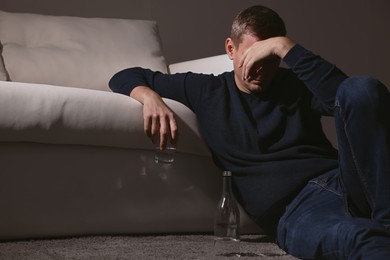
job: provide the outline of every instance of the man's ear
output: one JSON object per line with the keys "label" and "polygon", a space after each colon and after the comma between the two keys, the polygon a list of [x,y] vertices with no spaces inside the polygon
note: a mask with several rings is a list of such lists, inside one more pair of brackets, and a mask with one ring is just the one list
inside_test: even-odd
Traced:
{"label": "man's ear", "polygon": [[225,48],[226,52],[231,60],[233,60],[235,49],[234,43],[233,42],[231,38],[227,38],[225,42]]}

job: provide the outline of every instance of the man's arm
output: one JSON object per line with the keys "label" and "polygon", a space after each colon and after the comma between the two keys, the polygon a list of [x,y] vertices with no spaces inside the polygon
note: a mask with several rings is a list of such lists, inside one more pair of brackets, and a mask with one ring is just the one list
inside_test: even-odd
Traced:
{"label": "man's arm", "polygon": [[160,145],[160,149],[165,149],[166,145],[169,139],[173,143],[175,143],[177,139],[178,133],[178,129],[175,117],[173,112],[165,103],[162,99],[161,96],[154,91],[150,88],[145,86],[138,86],[131,91],[130,96],[138,101],[143,104],[144,130],[146,135],[155,143],[159,134]]}
{"label": "man's arm", "polygon": [[323,114],[332,115],[332,110],[334,106],[336,93],[339,86],[348,76],[344,73],[333,64],[330,63],[299,45],[294,43],[292,40],[286,37],[276,37],[257,42],[250,47],[243,56],[240,63],[241,67],[245,70],[244,77],[248,76],[248,72],[255,63],[273,56],[277,56],[283,60],[288,65],[299,80],[301,80],[314,95],[315,99],[314,100],[313,106],[316,107],[320,106]]}
{"label": "man's arm", "polygon": [[[112,77],[109,83],[110,88],[115,92],[130,96],[143,104],[144,128],[145,133],[152,141],[154,144],[159,138],[160,142],[160,149],[165,149],[166,145],[169,140],[173,143],[177,142],[178,130],[176,120],[173,111],[165,104],[160,95],[151,88],[155,83],[154,81],[157,75],[162,75],[161,73],[139,68],[128,68],[117,73]],[[168,88],[163,84],[163,90]]]}

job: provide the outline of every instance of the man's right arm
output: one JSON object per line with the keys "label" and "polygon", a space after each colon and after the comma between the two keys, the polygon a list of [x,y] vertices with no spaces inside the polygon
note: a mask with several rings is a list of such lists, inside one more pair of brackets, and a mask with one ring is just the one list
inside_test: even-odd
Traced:
{"label": "man's right arm", "polygon": [[146,135],[155,143],[159,134],[160,145],[160,149],[165,149],[168,140],[171,140],[172,144],[176,142],[178,134],[178,129],[175,117],[173,112],[165,103],[162,99],[160,95],[150,88],[145,86],[138,86],[131,91],[130,96],[138,101],[143,104],[144,130]]}
{"label": "man's right arm", "polygon": [[177,141],[178,130],[176,120],[173,112],[164,102],[159,94],[149,87],[153,84],[153,76],[155,73],[151,71],[138,68],[131,68],[120,71],[113,76],[109,83],[110,88],[115,92],[130,96],[143,104],[144,128],[145,134],[155,143],[159,135],[160,139],[160,149],[164,149],[169,139],[173,143]]}

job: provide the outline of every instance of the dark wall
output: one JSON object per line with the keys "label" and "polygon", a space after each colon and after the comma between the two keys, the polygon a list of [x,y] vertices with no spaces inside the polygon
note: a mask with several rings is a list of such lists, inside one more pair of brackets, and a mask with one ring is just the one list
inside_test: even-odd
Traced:
{"label": "dark wall", "polygon": [[324,1],[302,0],[228,0],[199,0],[195,1],[177,0],[39,0],[0,0],[0,9],[6,11],[78,16],[91,17],[109,17],[156,20],[158,22],[165,55],[169,63],[172,63],[215,55],[224,53],[224,42],[229,33],[231,21],[238,11],[250,5],[259,4],[266,5],[276,10],[286,22],[289,36],[306,47],[326,58],[337,65],[349,74],[368,74],[376,77],[383,81],[386,85],[390,86],[390,73],[387,62],[390,58],[390,17],[387,13],[390,9],[390,1],[386,0],[369,1],[365,0],[330,0]]}

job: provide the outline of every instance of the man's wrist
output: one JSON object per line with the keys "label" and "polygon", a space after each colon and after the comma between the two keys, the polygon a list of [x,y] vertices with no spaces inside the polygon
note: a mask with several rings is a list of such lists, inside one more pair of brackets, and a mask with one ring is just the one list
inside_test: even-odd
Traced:
{"label": "man's wrist", "polygon": [[299,59],[308,52],[308,50],[298,44],[295,44],[293,48],[287,53],[283,59],[284,62],[291,68],[293,68]]}
{"label": "man's wrist", "polygon": [[295,42],[293,42],[290,38],[280,36],[282,37],[276,37],[277,42],[275,45],[275,51],[274,49],[275,55],[276,55],[282,59],[286,56],[289,51],[295,46]]}
{"label": "man's wrist", "polygon": [[137,86],[131,91],[130,96],[131,97],[135,99],[144,105],[145,99],[154,94],[154,91],[148,87],[144,86]]}

